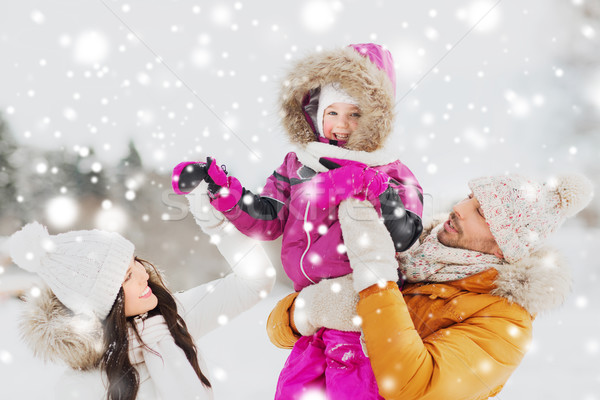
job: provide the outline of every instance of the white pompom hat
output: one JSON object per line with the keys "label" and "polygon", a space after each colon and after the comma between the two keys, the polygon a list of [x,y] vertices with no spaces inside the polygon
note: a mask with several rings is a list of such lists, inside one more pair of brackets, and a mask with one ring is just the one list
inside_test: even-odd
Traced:
{"label": "white pompom hat", "polygon": [[76,314],[94,315],[103,320],[109,313],[118,294],[134,254],[134,245],[117,233],[97,230],[81,231],[72,231],[56,235],[49,235],[46,227],[36,222],[27,225],[11,236],[8,244],[13,261],[21,268],[38,274],[62,303]]}
{"label": "white pompom hat", "polygon": [[478,178],[470,181],[469,186],[480,204],[486,220],[494,237],[506,260],[510,263],[514,263],[528,256],[543,245],[544,239],[558,228],[567,218],[575,215],[589,204],[593,195],[593,186],[587,178],[581,175],[566,175],[555,178],[543,184],[539,183],[516,174],[510,175]]}
{"label": "white pompom hat", "polygon": [[325,109],[335,103],[345,103],[357,106],[359,105],[356,99],[352,97],[337,83],[323,85],[319,94],[319,98],[317,114],[317,126],[320,136],[324,136],[323,129],[323,121]]}

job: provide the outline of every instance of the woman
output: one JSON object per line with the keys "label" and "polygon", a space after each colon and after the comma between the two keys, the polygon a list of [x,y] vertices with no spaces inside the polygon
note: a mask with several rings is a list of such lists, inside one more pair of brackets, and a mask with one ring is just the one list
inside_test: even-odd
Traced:
{"label": "woman", "polygon": [[57,398],[120,399],[212,399],[211,385],[195,343],[198,338],[218,326],[220,321],[232,318],[255,304],[271,290],[275,277],[273,268],[263,249],[253,240],[241,234],[227,222],[221,214],[212,210],[205,195],[204,183],[188,196],[191,211],[204,233],[221,236],[217,246],[234,271],[225,277],[180,293],[171,294],[152,264],[134,256],[134,245],[118,234],[99,231],[75,231],[52,236],[41,224],[32,223],[13,235],[9,244],[12,258],[20,267],[39,274],[49,287],[38,298],[29,298],[21,328],[24,337],[36,355],[48,360],[65,362],[70,368],[57,384]]}

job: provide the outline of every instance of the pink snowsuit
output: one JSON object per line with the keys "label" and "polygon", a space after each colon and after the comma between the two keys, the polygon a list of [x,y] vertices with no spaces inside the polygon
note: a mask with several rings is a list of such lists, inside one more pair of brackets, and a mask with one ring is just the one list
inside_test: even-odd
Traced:
{"label": "pink snowsuit", "polygon": [[[268,179],[260,196],[254,195],[243,188],[242,199],[235,207],[223,213],[242,233],[261,240],[274,240],[283,234],[281,258],[285,272],[293,282],[296,291],[327,278],[339,277],[352,272],[346,253],[340,247],[343,241],[338,215],[338,206],[323,210],[309,204],[309,198],[305,194],[312,178],[318,173],[300,162],[296,153],[292,152],[287,154],[283,163]],[[422,198],[421,189],[411,171],[397,160],[391,163],[372,167],[385,173],[393,179],[389,189],[380,196],[373,204],[381,215],[382,202],[384,206],[384,222],[390,230],[398,251],[404,251],[414,243],[421,231]],[[402,216],[398,217],[393,213],[400,207]]]}
{"label": "pink snowsuit", "polygon": [[[323,279],[342,276],[353,272],[344,248],[337,206],[322,210],[311,204],[306,192],[311,180],[318,174],[328,170],[318,162],[320,157],[327,157],[357,161],[384,172],[391,178],[388,189],[372,202],[381,216],[399,252],[406,250],[416,241],[422,230],[421,220],[423,203],[422,190],[413,173],[398,160],[379,150],[392,129],[395,79],[391,54],[376,44],[363,44],[313,55],[299,62],[290,75],[282,95],[283,123],[294,142],[300,145],[298,150],[287,154],[283,163],[268,179],[260,195],[255,195],[245,189],[240,200],[234,208],[223,213],[242,233],[263,240],[274,240],[283,234],[281,258],[284,269],[298,291]],[[313,335],[301,338],[294,347],[281,373],[275,394],[275,399],[300,399],[305,392],[312,389],[323,391],[329,399],[379,399],[377,385],[368,359],[362,351],[358,333],[337,331],[323,328]],[[360,102],[361,118],[358,127],[346,143],[324,142],[315,131],[319,86],[338,81],[348,93]],[[364,95],[365,86],[371,87],[370,94]],[[324,72],[323,65],[331,67]]]}

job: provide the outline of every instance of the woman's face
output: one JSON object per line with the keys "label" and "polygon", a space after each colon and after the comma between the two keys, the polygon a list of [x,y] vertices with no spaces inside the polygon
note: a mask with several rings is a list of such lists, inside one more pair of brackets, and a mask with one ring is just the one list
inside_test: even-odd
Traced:
{"label": "woman's face", "polygon": [[124,293],[124,305],[126,317],[136,316],[154,309],[158,303],[158,299],[152,292],[148,284],[149,276],[144,267],[139,261],[132,259],[124,280],[122,286]]}

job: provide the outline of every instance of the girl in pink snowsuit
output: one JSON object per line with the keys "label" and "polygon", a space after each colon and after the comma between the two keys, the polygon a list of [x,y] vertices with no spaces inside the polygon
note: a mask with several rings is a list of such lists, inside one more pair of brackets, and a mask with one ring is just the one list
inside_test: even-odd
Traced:
{"label": "girl in pink snowsuit", "polygon": [[[297,62],[285,80],[281,97],[283,124],[291,141],[298,146],[297,150],[287,154],[282,165],[269,177],[260,195],[256,195],[245,189],[235,177],[228,176],[210,158],[207,163],[181,163],[174,169],[173,186],[177,193],[187,193],[202,179],[210,181],[209,194],[215,207],[244,234],[263,240],[274,240],[283,234],[281,258],[284,269],[298,291],[323,279],[342,276],[352,272],[343,242],[338,216],[338,204],[346,198],[368,199],[382,216],[398,252],[408,249],[418,238],[422,230],[422,189],[411,171],[398,160],[384,151],[383,146],[393,127],[395,92],[395,76],[391,54],[377,44],[358,44],[339,49],[315,53]],[[304,336],[296,343],[281,373],[276,390],[275,399],[299,399],[309,390],[322,390],[329,399],[379,399],[377,385],[368,359],[362,351],[359,334],[322,328],[311,336]],[[349,117],[349,129],[329,125],[326,118]]]}

